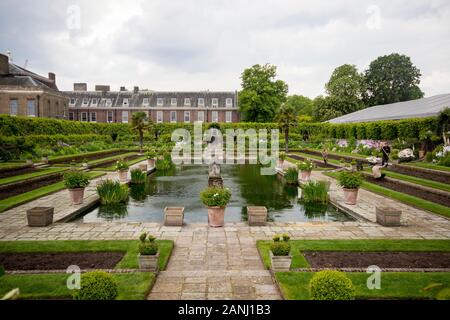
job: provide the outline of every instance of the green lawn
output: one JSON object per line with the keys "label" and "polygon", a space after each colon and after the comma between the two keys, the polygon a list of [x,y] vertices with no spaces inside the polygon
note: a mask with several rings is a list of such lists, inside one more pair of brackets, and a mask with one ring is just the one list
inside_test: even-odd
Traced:
{"label": "green lawn", "polygon": [[[137,256],[138,252],[138,241],[128,240],[100,241],[70,240],[68,241],[15,241],[1,242],[0,252],[5,253],[9,253],[13,252],[18,253],[45,252],[88,252],[111,251],[118,251],[126,253],[123,259],[117,264],[116,269],[134,269],[138,268],[138,260]],[[164,270],[168,262],[173,246],[173,241],[167,240],[157,240],[160,252],[159,263],[160,270]]]}
{"label": "green lawn", "polygon": [[[339,152],[335,151],[331,152],[329,150],[328,154],[330,155],[343,156],[347,156],[351,157],[364,159],[368,157],[370,157],[369,156],[358,154],[351,153],[347,152]],[[323,151],[319,149],[306,149],[304,150],[309,150],[319,152]]]}
{"label": "green lawn", "polygon": [[138,154],[135,152],[128,152],[130,153],[126,153],[119,155],[112,156],[100,159],[92,160],[93,161],[88,161],[88,164],[92,165],[108,161],[117,160],[130,156]]}
{"label": "green lawn", "polygon": [[383,170],[383,174],[384,172],[388,178],[389,177],[400,180],[406,181],[424,186],[441,190],[450,192],[450,184],[447,184],[426,179],[416,177],[412,176],[389,171],[387,170]]}
{"label": "green lawn", "polygon": [[[66,282],[69,274],[29,274],[25,275],[5,275],[0,278],[0,296],[2,296],[11,290],[17,288],[20,290],[20,299],[30,299],[63,298],[71,299],[73,293],[67,287]],[[150,272],[134,272],[136,273],[112,274],[118,283],[118,300],[144,300],[150,291],[155,278],[155,274]]]}
{"label": "green lawn", "polygon": [[44,169],[39,169],[38,171],[26,174],[14,176],[9,177],[0,179],[0,185],[11,183],[27,179],[29,179],[54,173],[59,172],[66,170],[68,170],[65,168],[48,168]]}
{"label": "green lawn", "polygon": [[[323,158],[320,156],[312,155],[304,153],[298,152],[294,152],[289,154],[297,155],[304,158],[318,160],[323,162]],[[333,159],[328,159],[328,162],[334,164],[339,165],[341,161]]]}
{"label": "green lawn", "polygon": [[12,168],[25,167],[26,165],[26,163],[24,162],[0,162],[0,169],[8,169]]}
{"label": "green lawn", "polygon": [[[311,251],[384,251],[450,251],[450,240],[372,240],[291,240],[291,248],[292,261],[291,268],[308,268],[309,264],[300,251],[308,250]],[[269,252],[271,241],[263,241],[261,240],[257,242],[257,247],[262,258],[266,268],[270,268],[270,261]]]}
{"label": "green lawn", "polygon": [[438,165],[436,164],[425,162],[413,162],[411,163],[401,163],[404,165],[412,166],[430,169],[443,171],[450,172],[450,167]]}
{"label": "green lawn", "polygon": [[[450,208],[427,200],[406,194],[386,188],[364,181],[362,187],[363,188],[370,191],[399,201],[420,209],[426,210],[436,214],[441,215],[446,217],[450,217]],[[337,173],[333,172],[326,172],[323,174],[333,178],[337,178]]]}
{"label": "green lawn", "polygon": [[[130,166],[145,160],[147,159],[146,156],[142,156],[137,158],[126,162],[128,165],[129,166]],[[102,167],[96,168],[93,170],[97,170],[114,171],[115,169],[115,164],[108,167]]]}
{"label": "green lawn", "polygon": [[[433,299],[436,291],[423,291],[422,289],[433,283],[440,283],[450,286],[450,273],[443,272],[439,273],[428,272],[424,273],[408,272],[396,273],[398,272],[382,272],[381,277],[381,289],[368,290],[367,285],[367,280],[370,275],[365,273],[346,273],[353,283],[355,287],[356,295],[357,299]],[[280,286],[284,297],[289,300],[309,300],[309,282],[314,273],[308,272],[281,272],[275,274]]]}
{"label": "green lawn", "polygon": [[[36,199],[44,196],[61,190],[65,188],[64,184],[62,181],[53,184],[36,189],[28,192],[11,197],[1,200],[0,201],[0,212],[2,212],[9,209],[22,204]],[[99,177],[105,174],[101,172],[87,172],[91,179]]]}
{"label": "green lawn", "polygon": [[88,156],[101,154],[111,152],[124,150],[121,148],[113,148],[113,149],[97,151],[87,152],[80,153],[74,154],[65,155],[53,156],[49,156],[49,160],[54,161],[62,161],[73,158],[73,157],[82,156],[88,157]]}

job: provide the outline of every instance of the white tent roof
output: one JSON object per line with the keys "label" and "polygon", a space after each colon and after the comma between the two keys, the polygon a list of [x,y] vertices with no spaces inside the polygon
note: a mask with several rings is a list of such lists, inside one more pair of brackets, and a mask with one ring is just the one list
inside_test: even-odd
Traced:
{"label": "white tent roof", "polygon": [[369,122],[383,120],[394,120],[410,118],[431,117],[436,116],[446,107],[450,107],[450,94],[439,94],[431,97],[408,101],[376,106],[371,107],[354,112],[328,121],[329,123],[335,123]]}

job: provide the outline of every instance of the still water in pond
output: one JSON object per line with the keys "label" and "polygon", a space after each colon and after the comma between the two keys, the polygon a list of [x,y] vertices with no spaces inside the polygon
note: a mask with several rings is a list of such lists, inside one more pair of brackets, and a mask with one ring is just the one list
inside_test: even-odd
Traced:
{"label": "still water in pond", "polygon": [[[81,218],[85,222],[110,221],[148,222],[162,223],[164,219],[163,208],[170,206],[185,207],[185,222],[207,222],[207,209],[201,202],[199,198],[200,191],[208,186],[208,166],[183,166],[175,169],[169,173],[157,172],[149,177],[147,184],[130,186],[130,200],[126,205],[110,207],[101,206],[88,213]],[[256,165],[223,165],[221,171],[225,186],[231,190],[232,198],[226,209],[225,220],[230,222],[247,221],[246,206],[264,206],[268,208],[269,220],[274,221],[347,221],[354,219],[333,206],[323,207],[306,207],[298,200],[298,188],[284,183],[283,178],[277,175],[269,176],[260,176],[260,167]]]}

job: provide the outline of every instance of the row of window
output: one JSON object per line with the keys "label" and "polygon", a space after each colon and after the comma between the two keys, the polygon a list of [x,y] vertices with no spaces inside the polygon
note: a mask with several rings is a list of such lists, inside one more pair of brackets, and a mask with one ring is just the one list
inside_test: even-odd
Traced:
{"label": "row of window", "polygon": [[[108,98],[104,98],[100,99],[96,98],[83,98],[81,106],[84,107],[96,107],[100,105],[102,107],[112,107],[112,99]],[[219,107],[219,98],[212,98],[211,103],[211,107]],[[205,106],[205,98],[197,98],[197,104],[200,108]],[[233,99],[228,97],[225,101],[226,107],[233,107]],[[178,104],[177,98],[170,98],[170,106],[177,106]],[[129,106],[130,101],[127,97],[122,100],[122,106],[125,107]],[[150,106],[149,98],[143,98],[142,106]],[[157,98],[157,106],[164,106],[164,98]],[[191,98],[184,98],[184,106],[191,106]],[[73,106],[76,104],[77,98],[70,98],[70,105]]]}
{"label": "row of window", "polygon": [[[97,112],[80,112],[80,120],[83,122],[97,122]],[[198,111],[197,114],[197,122],[205,122],[205,115],[204,111]],[[156,119],[157,123],[164,123],[163,111],[157,111]],[[129,111],[122,111],[122,123],[128,123],[129,119]],[[175,123],[177,122],[177,111],[170,111],[170,122]],[[217,111],[212,111],[211,116],[211,122],[219,122],[219,117]],[[110,123],[114,122],[114,115],[113,111],[107,111],[107,122]],[[228,124],[232,122],[232,111],[225,112],[225,120]],[[184,122],[191,122],[191,111],[184,111]],[[75,120],[74,116],[74,112],[69,112],[69,120]]]}
{"label": "row of window", "polygon": [[[28,99],[27,102],[27,116],[32,117],[36,117],[36,103],[35,99]],[[11,99],[10,102],[10,115],[13,116],[17,116],[18,114],[19,108],[19,104],[18,99]]]}

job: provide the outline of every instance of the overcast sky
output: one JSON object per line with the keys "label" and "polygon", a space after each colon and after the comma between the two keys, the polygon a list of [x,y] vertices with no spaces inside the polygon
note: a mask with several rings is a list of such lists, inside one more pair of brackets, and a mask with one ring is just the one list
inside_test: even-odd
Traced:
{"label": "overcast sky", "polygon": [[12,51],[13,63],[23,66],[28,59],[27,68],[43,75],[55,71],[60,90],[71,90],[73,82],[87,82],[90,89],[96,84],[109,84],[116,90],[123,85],[131,89],[134,85],[153,90],[234,90],[240,88],[240,75],[244,68],[257,64],[271,63],[277,65],[279,77],[288,83],[290,94],[302,94],[312,98],[324,92],[324,85],[334,68],[345,63],[354,64],[362,71],[378,56],[396,52],[408,55],[422,73],[421,87],[427,96],[442,93],[450,93],[450,0],[425,1],[413,0],[363,1],[359,0],[333,1],[244,0],[200,1],[179,0],[123,1],[96,1],[0,0],[0,52]]}

